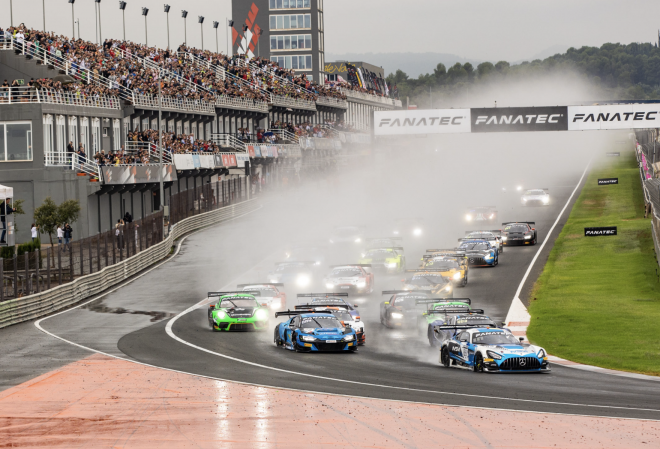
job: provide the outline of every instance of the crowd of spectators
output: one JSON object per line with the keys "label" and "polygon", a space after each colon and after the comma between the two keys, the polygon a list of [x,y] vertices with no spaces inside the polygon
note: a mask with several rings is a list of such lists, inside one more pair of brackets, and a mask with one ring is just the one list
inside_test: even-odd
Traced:
{"label": "crowd of spectators", "polygon": [[98,100],[102,97],[117,97],[107,87],[94,84],[86,84],[78,82],[68,83],[48,78],[42,79],[31,79],[27,84],[22,84],[18,79],[14,79],[10,84],[6,78],[0,86],[0,102],[6,102],[11,98],[12,102],[31,101],[37,99],[37,90],[47,89],[49,94],[57,95],[63,93],[68,93],[75,99],[93,99]]}
{"label": "crowd of spectators", "polygon": [[[131,91],[139,94],[153,97],[157,95],[159,81],[162,96],[180,100],[204,101],[214,103],[216,96],[228,96],[267,102],[269,94],[303,100],[314,101],[320,96],[345,99],[342,88],[372,93],[365,89],[343,82],[327,83],[323,85],[310,81],[305,74],[296,74],[295,70],[281,68],[276,63],[260,57],[249,59],[244,55],[227,56],[222,54],[181,45],[176,52],[125,41],[106,39],[102,46],[80,39],[74,39],[51,32],[30,29],[22,24],[5,30],[0,29],[0,40],[8,34],[12,36],[19,47],[23,46],[26,56],[31,57],[47,51],[50,57],[69,67],[69,74],[86,87],[75,87],[76,90],[87,90],[86,95],[119,95]],[[222,77],[214,68],[202,63],[201,59],[223,68],[229,76]],[[156,66],[168,70],[161,77]],[[54,82],[50,85],[58,89],[64,87]],[[185,52],[197,57],[186,57]]]}

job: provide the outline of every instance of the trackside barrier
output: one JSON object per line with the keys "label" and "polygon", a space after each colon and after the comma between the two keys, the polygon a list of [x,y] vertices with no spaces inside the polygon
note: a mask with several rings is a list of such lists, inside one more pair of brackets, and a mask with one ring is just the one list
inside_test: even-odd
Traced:
{"label": "trackside barrier", "polygon": [[248,200],[240,203],[186,218],[174,225],[168,236],[161,242],[125,260],[106,267],[98,272],[80,277],[69,283],[48,290],[44,292],[7,301],[0,303],[0,328],[8,326],[44,316],[75,304],[85,299],[95,295],[137,274],[141,271],[168,256],[175,240],[189,232],[198,229],[227,220],[257,209],[259,205],[256,200]]}
{"label": "trackside barrier", "polygon": [[[649,171],[646,156],[650,156],[649,152],[650,148],[645,148],[648,144],[640,144],[639,141],[644,141],[650,139],[656,139],[652,131],[646,130],[637,130],[635,133],[636,137],[635,142],[635,152],[639,168],[640,180],[642,187],[645,201],[645,205],[650,205],[651,209],[652,229],[652,235],[656,256],[656,261],[660,266],[660,220],[658,204],[660,203],[660,180],[649,177]],[[646,154],[643,153],[646,149]]]}

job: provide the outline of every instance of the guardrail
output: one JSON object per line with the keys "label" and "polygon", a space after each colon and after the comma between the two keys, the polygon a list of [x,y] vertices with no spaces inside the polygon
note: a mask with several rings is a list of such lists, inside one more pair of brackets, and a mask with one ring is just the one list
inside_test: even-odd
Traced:
{"label": "guardrail", "polygon": [[[395,105],[395,101],[398,101],[390,98],[365,93],[344,88],[340,88],[340,91],[348,97],[354,98],[381,104],[394,107]],[[399,108],[401,102],[399,101]]]}
{"label": "guardrail", "polygon": [[[145,142],[127,142],[125,145],[125,154],[136,154],[142,151],[147,151],[151,162],[159,162],[159,154],[158,147],[157,143]],[[164,149],[162,155],[163,163],[167,164],[171,164],[172,162],[171,156],[169,152]]]}
{"label": "guardrail", "polygon": [[190,217],[182,220],[174,226],[169,234],[164,240],[149,247],[119,262],[105,267],[96,272],[79,277],[70,282],[47,290],[43,292],[6,301],[0,303],[0,328],[8,326],[44,316],[80,302],[118,284],[168,256],[172,247],[177,239],[191,231],[234,218],[241,215],[258,209],[259,205],[255,200],[250,200]]}
{"label": "guardrail", "polygon": [[297,109],[310,110],[316,111],[316,103],[313,101],[303,100],[290,97],[281,96],[277,95],[272,95],[272,104],[276,106],[293,108]]}
{"label": "guardrail", "polygon": [[98,165],[96,162],[74,153],[60,152],[46,152],[44,155],[44,162],[45,166],[52,166],[69,167],[74,170],[84,173],[95,179],[101,179],[100,170]]}
{"label": "guardrail", "polygon": [[220,96],[216,96],[216,100],[215,105],[221,107],[245,109],[262,112],[267,114],[269,110],[268,103],[263,101],[257,100],[240,98],[236,97]]}
{"label": "guardrail", "polygon": [[[660,182],[657,178],[647,179],[648,167],[645,167],[646,161],[646,156],[648,156],[648,151],[645,156],[643,144],[639,144],[636,138],[635,143],[635,152],[639,168],[640,180],[642,186],[645,202],[645,206],[650,208],[652,223],[652,236],[654,243],[657,264],[660,265],[660,209]],[[638,138],[642,132],[651,132],[647,130],[640,130],[635,133]],[[652,193],[649,187],[652,187],[656,192]],[[650,135],[653,135],[652,130]]]}
{"label": "guardrail", "polygon": [[318,105],[336,108],[343,109],[348,109],[348,101],[346,100],[336,98],[332,97],[327,97],[319,96],[316,102]]}

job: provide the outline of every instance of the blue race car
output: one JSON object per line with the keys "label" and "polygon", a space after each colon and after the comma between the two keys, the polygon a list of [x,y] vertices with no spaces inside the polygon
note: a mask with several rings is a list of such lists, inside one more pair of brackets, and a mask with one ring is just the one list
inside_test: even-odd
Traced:
{"label": "blue race car", "polygon": [[491,244],[488,240],[482,239],[469,239],[465,238],[460,240],[460,244],[458,248],[456,248],[456,252],[464,253],[468,260],[468,266],[488,266],[493,267],[499,264],[499,253],[496,247]]}
{"label": "blue race car", "polygon": [[509,330],[493,328],[475,328],[468,325],[448,325],[446,326],[437,326],[436,329],[454,331],[453,336],[442,343],[440,353],[440,363],[446,367],[454,367],[470,369],[476,372],[497,372],[501,373],[524,372],[550,372],[550,366],[546,352],[543,348],[529,344],[522,343],[522,337],[519,341]]}
{"label": "blue race car", "polygon": [[356,352],[358,344],[356,332],[353,328],[344,326],[332,313],[297,310],[297,311],[276,312],[275,316],[291,316],[289,320],[278,324],[275,328],[274,337],[274,342],[276,346],[298,352],[336,352],[343,351]]}

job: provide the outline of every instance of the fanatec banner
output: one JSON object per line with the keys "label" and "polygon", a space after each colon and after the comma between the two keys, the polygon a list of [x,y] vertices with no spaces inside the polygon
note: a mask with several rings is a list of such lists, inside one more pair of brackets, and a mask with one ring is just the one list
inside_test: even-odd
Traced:
{"label": "fanatec banner", "polygon": [[437,109],[435,110],[416,110],[394,111],[378,111],[374,112],[374,134],[383,136],[392,135],[433,134],[458,133],[469,133],[471,129],[470,126],[470,109]]}
{"label": "fanatec banner", "polygon": [[586,130],[609,130],[643,128],[656,128],[660,127],[660,104],[630,104],[628,105],[572,106],[568,107],[569,120],[568,121],[568,129],[577,131]]}
{"label": "fanatec banner", "polygon": [[567,114],[567,107],[519,107],[514,108],[495,108],[471,109],[471,131],[476,133],[480,132],[518,132],[541,131],[564,131],[568,129]]}

